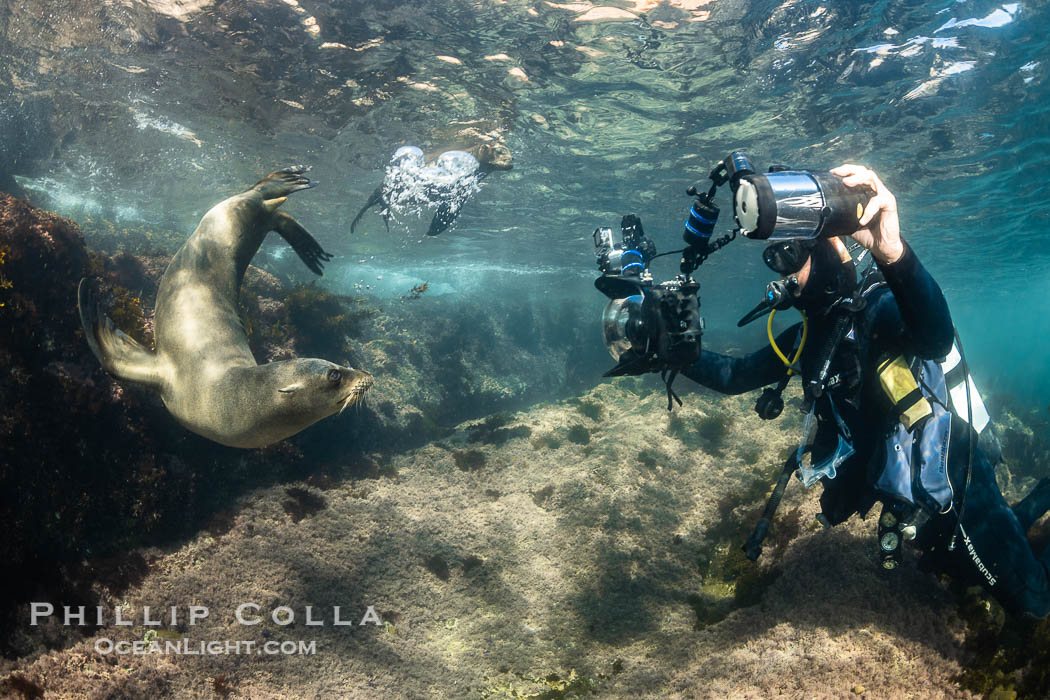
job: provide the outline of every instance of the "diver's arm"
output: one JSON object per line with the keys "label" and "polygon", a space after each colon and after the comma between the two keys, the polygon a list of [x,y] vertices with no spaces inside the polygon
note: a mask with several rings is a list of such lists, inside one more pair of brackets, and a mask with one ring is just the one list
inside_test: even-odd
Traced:
{"label": "diver's arm", "polygon": [[893,333],[894,329],[903,336],[904,344],[911,352],[924,359],[941,359],[950,352],[954,339],[954,328],[949,309],[940,287],[921,263],[909,245],[905,244],[903,253],[895,263],[879,265],[896,302],[896,314],[891,310],[884,311],[876,316],[876,332]]}
{"label": "diver's arm", "polygon": [[901,239],[899,219],[895,197],[874,172],[862,166],[847,164],[831,170],[848,187],[863,188],[873,193],[859,221],[861,228],[852,235],[853,239],[871,252],[892,291],[899,310],[899,316],[886,304],[876,316],[875,333],[884,336],[896,333],[903,336],[903,345],[911,352],[925,359],[941,359],[950,352],[954,338],[954,328],[947,304],[939,287],[918,260],[913,250]]}
{"label": "diver's arm", "polygon": [[[783,377],[787,369],[771,347],[767,345],[759,350],[742,357],[733,357],[703,350],[700,359],[691,367],[682,373],[689,378],[706,387],[724,394],[741,394],[777,382]],[[783,352],[790,355],[802,324],[797,324],[779,334],[776,340],[778,348]]]}

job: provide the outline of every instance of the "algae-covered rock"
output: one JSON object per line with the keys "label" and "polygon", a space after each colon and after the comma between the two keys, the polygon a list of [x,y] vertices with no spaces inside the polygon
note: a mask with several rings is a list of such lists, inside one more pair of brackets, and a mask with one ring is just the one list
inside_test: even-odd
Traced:
{"label": "algae-covered rock", "polygon": [[[0,524],[9,535],[0,542],[0,557],[18,576],[3,577],[0,615],[7,630],[23,629],[26,619],[16,613],[29,596],[51,595],[69,604],[93,605],[124,589],[132,579],[122,566],[100,586],[101,572],[114,568],[103,562],[133,545],[161,541],[194,531],[244,488],[296,472],[302,454],[286,443],[269,450],[242,453],[215,445],[184,430],[170,416],[156,396],[129,383],[118,383],[104,373],[84,341],[76,306],[76,286],[82,276],[93,275],[103,279],[103,300],[121,328],[147,345],[153,336],[149,319],[158,279],[167,261],[123,255],[112,258],[88,254],[76,224],[0,194],[0,358],[5,370],[0,376]],[[24,653],[41,639],[7,634],[0,641],[1,651]]]}

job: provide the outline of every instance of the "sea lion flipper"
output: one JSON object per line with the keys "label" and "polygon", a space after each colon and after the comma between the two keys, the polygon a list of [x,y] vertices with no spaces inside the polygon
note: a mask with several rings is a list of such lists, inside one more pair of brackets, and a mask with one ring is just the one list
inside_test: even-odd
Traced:
{"label": "sea lion flipper", "polygon": [[457,217],[462,204],[457,201],[446,201],[440,205],[432,220],[427,233],[428,236],[436,236],[448,229]]}
{"label": "sea lion flipper", "polygon": [[323,263],[332,259],[332,255],[324,251],[315,238],[290,215],[282,211],[276,211],[271,218],[272,228],[285,239],[306,265],[317,275],[323,275]]}
{"label": "sea lion flipper", "polygon": [[160,391],[163,385],[163,375],[160,369],[160,362],[156,354],[150,351],[118,329],[110,318],[100,311],[93,282],[85,278],[80,281],[78,292],[78,305],[83,329],[89,346],[107,373],[118,379],[133,381]]}
{"label": "sea lion flipper", "polygon": [[[355,233],[356,225],[365,213],[368,210],[374,206],[383,202],[383,198],[384,194],[382,186],[375,189],[365,204],[357,214],[351,223],[350,229],[352,234]],[[385,214],[383,218],[387,218]]]}
{"label": "sea lion flipper", "polygon": [[312,182],[304,175],[310,168],[306,166],[292,166],[269,174],[256,183],[252,188],[262,194],[264,200],[272,200],[287,196],[294,192],[316,186],[317,182]]}

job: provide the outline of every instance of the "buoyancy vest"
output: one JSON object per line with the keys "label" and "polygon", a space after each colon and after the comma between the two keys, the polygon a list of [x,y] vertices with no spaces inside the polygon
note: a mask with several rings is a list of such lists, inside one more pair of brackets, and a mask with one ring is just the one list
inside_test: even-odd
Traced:
{"label": "buoyancy vest", "polygon": [[[951,482],[948,467],[948,450],[951,437],[952,413],[960,417],[979,433],[989,424],[989,417],[973,379],[963,369],[957,344],[953,343],[950,354],[942,361],[903,357],[880,359],[878,368],[888,375],[896,373],[896,396],[892,387],[893,379],[880,375],[882,385],[894,407],[889,430],[883,441],[884,454],[874,479],[874,487],[879,497],[920,507],[931,515],[947,513],[952,508],[955,486]],[[864,296],[886,283],[875,283],[863,291]],[[913,391],[900,388],[910,378]],[[902,373],[902,366],[906,366],[908,371]]]}
{"label": "buoyancy vest", "polygon": [[[879,495],[921,507],[930,514],[943,514],[951,510],[955,486],[951,482],[948,467],[948,448],[951,436],[952,412],[971,425],[978,434],[989,424],[989,417],[972,378],[961,371],[952,371],[959,365],[959,353],[955,344],[945,361],[912,359],[908,364],[918,389],[929,406],[929,413],[915,423],[905,413],[896,414],[897,419],[884,441],[885,457],[873,484]],[[965,381],[969,381],[970,397],[968,410]]]}

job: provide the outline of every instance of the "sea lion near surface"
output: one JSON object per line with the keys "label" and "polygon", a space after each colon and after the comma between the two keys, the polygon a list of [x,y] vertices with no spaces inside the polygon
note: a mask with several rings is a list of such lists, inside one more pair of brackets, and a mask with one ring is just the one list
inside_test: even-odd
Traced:
{"label": "sea lion near surface", "polygon": [[247,267],[270,230],[278,232],[313,272],[323,274],[323,263],[331,258],[310,234],[288,214],[277,209],[291,193],[314,186],[304,175],[307,168],[299,166],[270,173],[247,191],[220,202],[205,214],[197,228],[173,258],[159,284],[154,321],[155,351],[150,351],[116,328],[111,319],[99,312],[92,283],[85,279],[80,282],[78,298],[81,321],[90,347],[109,375],[142,384],[157,392],[172,415],[187,429],[225,445],[244,448],[262,447],[290,436],[360,400],[373,383],[371,374],[320,359],[295,359],[256,365],[238,310],[240,286]]}
{"label": "sea lion near surface", "polygon": [[377,205],[382,205],[382,216],[388,232],[391,207],[398,205],[439,205],[427,232],[427,236],[435,236],[445,231],[454,222],[462,207],[474,192],[476,186],[493,171],[513,169],[513,160],[510,150],[501,143],[482,143],[463,150],[449,150],[435,157],[425,157],[421,149],[413,146],[402,147],[396,151],[387,168],[383,183],[377,187],[351,223],[351,233],[355,232],[358,223],[367,210]]}

